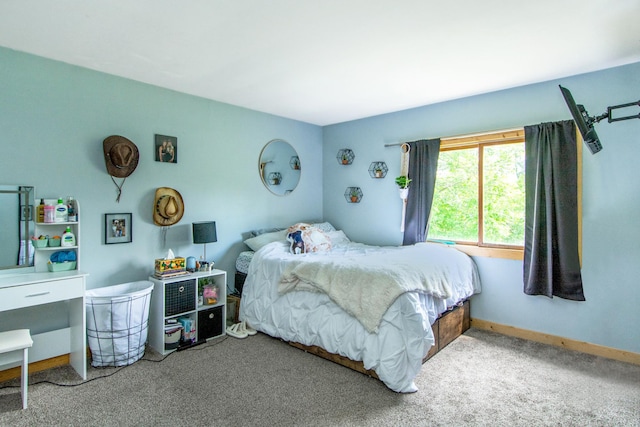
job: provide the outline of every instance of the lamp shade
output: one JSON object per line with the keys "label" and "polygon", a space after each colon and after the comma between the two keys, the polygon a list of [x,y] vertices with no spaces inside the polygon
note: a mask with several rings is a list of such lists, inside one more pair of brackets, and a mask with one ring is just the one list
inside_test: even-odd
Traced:
{"label": "lamp shade", "polygon": [[205,243],[217,242],[216,221],[203,221],[201,222],[196,222],[192,223],[193,237],[193,243]]}

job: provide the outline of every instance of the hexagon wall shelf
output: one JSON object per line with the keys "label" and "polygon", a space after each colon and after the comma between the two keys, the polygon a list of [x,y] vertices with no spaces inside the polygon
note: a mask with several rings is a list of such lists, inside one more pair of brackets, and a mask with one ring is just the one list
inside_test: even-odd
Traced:
{"label": "hexagon wall shelf", "polygon": [[347,187],[346,192],[345,190],[344,196],[347,202],[350,203],[359,203],[361,200],[363,196],[362,190],[358,187]]}
{"label": "hexagon wall shelf", "polygon": [[300,170],[301,166],[300,165],[300,161],[298,156],[292,156],[289,163],[291,167],[291,169],[296,170]]}
{"label": "hexagon wall shelf", "polygon": [[270,172],[268,176],[268,183],[271,185],[280,185],[282,178],[281,174],[278,172]]}
{"label": "hexagon wall shelf", "polygon": [[355,155],[351,149],[345,148],[347,149],[340,149],[336,157],[339,164],[346,165],[351,165],[355,157]]}
{"label": "hexagon wall shelf", "polygon": [[368,170],[371,177],[371,178],[375,178],[380,179],[385,177],[388,171],[388,167],[384,161],[374,161],[376,162],[372,162]]}

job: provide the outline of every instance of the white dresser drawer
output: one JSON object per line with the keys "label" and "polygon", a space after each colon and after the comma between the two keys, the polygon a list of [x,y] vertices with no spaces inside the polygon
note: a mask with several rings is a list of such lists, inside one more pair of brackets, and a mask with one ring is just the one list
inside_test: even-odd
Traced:
{"label": "white dresser drawer", "polygon": [[82,277],[68,279],[1,288],[0,289],[0,311],[10,310],[59,301],[67,300],[82,297],[84,294],[84,286]]}

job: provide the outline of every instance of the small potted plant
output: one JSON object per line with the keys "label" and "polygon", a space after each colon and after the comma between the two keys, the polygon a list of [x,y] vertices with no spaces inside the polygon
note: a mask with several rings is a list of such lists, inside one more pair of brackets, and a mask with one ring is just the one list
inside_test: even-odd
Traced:
{"label": "small potted plant", "polygon": [[383,174],[383,172],[381,168],[376,168],[374,172],[376,178],[381,178]]}
{"label": "small potted plant", "polygon": [[346,153],[343,153],[342,156],[342,163],[343,165],[347,165],[349,162],[349,161],[348,157]]}
{"label": "small potted plant", "polygon": [[401,199],[406,200],[408,196],[408,193],[409,185],[412,180],[407,177],[408,176],[402,175],[395,178],[395,182],[398,186],[400,194]]}
{"label": "small potted plant", "polygon": [[281,180],[281,176],[279,172],[274,172],[270,173],[268,178],[271,185],[280,185]]}
{"label": "small potted plant", "polygon": [[352,204],[353,203],[357,203],[359,198],[358,189],[355,187],[354,186],[351,190],[350,196]]}
{"label": "small potted plant", "polygon": [[402,175],[395,178],[395,183],[398,185],[399,189],[408,189],[409,185],[412,180],[407,177],[408,176]]}

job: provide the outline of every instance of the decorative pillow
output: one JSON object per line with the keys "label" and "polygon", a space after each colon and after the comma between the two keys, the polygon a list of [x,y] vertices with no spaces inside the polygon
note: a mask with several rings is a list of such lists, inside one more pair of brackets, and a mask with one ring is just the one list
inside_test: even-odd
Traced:
{"label": "decorative pillow", "polygon": [[287,239],[287,230],[277,231],[278,232],[264,233],[259,235],[255,237],[250,238],[244,241],[245,244],[254,251],[257,251],[264,246],[268,244],[276,241],[280,241],[285,242]]}
{"label": "decorative pillow", "polygon": [[296,254],[316,252],[326,252],[331,250],[331,241],[325,232],[306,223],[298,223],[288,228],[287,233],[287,240],[291,243],[290,247],[290,251],[292,254]]}
{"label": "decorative pillow", "polygon": [[337,230],[335,228],[331,223],[327,222],[324,222],[320,223],[312,223],[311,226],[315,227],[326,233],[333,232]]}

